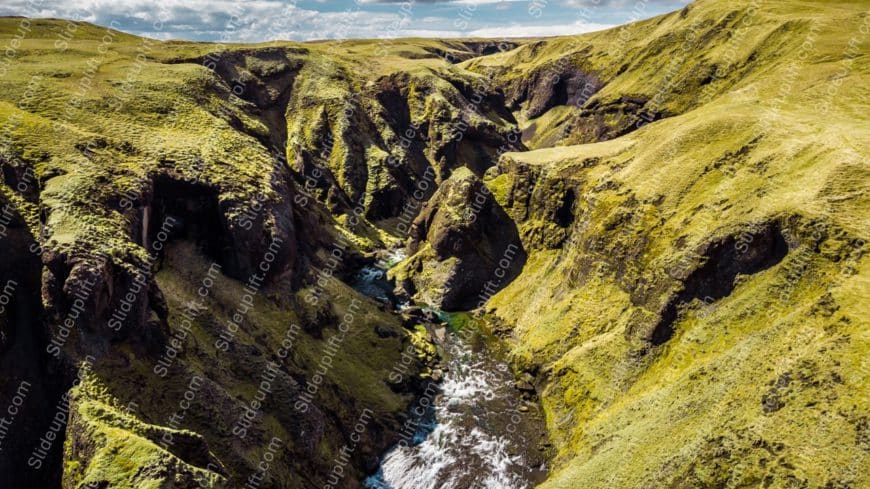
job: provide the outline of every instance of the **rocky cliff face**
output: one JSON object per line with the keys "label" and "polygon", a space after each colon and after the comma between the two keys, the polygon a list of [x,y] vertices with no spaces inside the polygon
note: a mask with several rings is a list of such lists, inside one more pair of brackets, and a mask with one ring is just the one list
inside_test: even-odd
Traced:
{"label": "rocky cliff face", "polygon": [[[305,190],[303,177],[286,163],[286,111],[296,79],[304,69],[306,49],[294,47],[211,52],[212,46],[192,46],[156,50],[143,75],[123,87],[110,73],[78,107],[68,109],[62,78],[41,79],[35,72],[55,68],[47,58],[15,73],[44,85],[15,87],[61,94],[57,99],[34,101],[32,106],[3,105],[3,186],[3,280],[16,283],[4,290],[2,325],[2,404],[23,399],[32,407],[3,432],[4,457],[0,469],[14,484],[29,487],[139,487],[156,484],[177,487],[239,487],[253,476],[263,488],[321,486],[334,469],[333,455],[351,443],[353,456],[340,466],[345,475],[336,486],[353,488],[397,436],[421,366],[399,318],[384,312],[380,305],[353,292],[340,280],[360,259],[367,238],[348,238],[343,230],[367,224],[340,222]],[[138,38],[123,37],[114,53],[121,68],[133,66]],[[37,23],[35,37],[51,35],[52,21]],[[358,439],[347,438],[362,418],[367,426]],[[62,114],[64,124],[51,124],[42,114]],[[263,471],[263,458],[282,461]],[[71,57],[91,55],[86,46]],[[10,101],[24,96],[12,89]],[[400,380],[390,373],[401,365]],[[46,436],[45,446],[31,446]]]}
{"label": "rocky cliff face", "polygon": [[413,223],[407,251],[410,256],[392,273],[399,283],[402,292],[416,297],[417,301],[448,311],[474,310],[485,304],[489,297],[512,281],[519,273],[525,262],[526,256],[515,225],[494,198],[482,181],[469,170],[461,169],[456,171],[440,186]]}
{"label": "rocky cliff face", "polygon": [[[14,487],[36,487],[44,483],[57,486],[61,479],[60,458],[56,452],[49,455],[53,467],[40,474],[21,473],[20,468],[26,466],[31,443],[41,437],[44,426],[35,421],[49,419],[54,415],[52,403],[63,390],[66,371],[58,366],[44,350],[47,336],[43,322],[43,311],[40,299],[40,263],[38,242],[26,216],[32,207],[33,193],[18,179],[13,191],[5,192],[0,198],[0,247],[2,251],[0,258],[0,362],[3,409],[3,426],[0,430],[0,473],[4,474],[4,481]],[[15,181],[6,174],[7,182]],[[11,163],[3,160],[4,168]]]}
{"label": "rocky cliff face", "polygon": [[494,163],[494,154],[523,148],[515,134],[513,115],[505,109],[500,93],[483,80],[458,70],[424,71],[388,71],[361,74],[353,71],[356,67],[314,62],[304,68],[288,109],[291,138],[288,147],[288,155],[312,192],[334,212],[347,213],[357,206],[363,209],[366,218],[375,222],[398,217],[409,204],[418,204],[420,199],[413,196],[416,188],[427,180],[443,181],[456,168],[467,167],[480,175]]}

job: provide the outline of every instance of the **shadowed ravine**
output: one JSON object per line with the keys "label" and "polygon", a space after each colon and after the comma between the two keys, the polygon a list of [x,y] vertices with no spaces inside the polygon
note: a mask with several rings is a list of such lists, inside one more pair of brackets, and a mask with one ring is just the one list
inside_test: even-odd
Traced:
{"label": "shadowed ravine", "polygon": [[[477,329],[476,324],[465,313],[451,314],[434,311],[439,320],[427,326],[438,347],[443,367],[443,378],[425,390],[413,406],[399,443],[384,455],[377,473],[367,478],[364,483],[368,489],[479,488],[531,488],[546,477],[545,457],[541,448],[546,439],[538,405],[520,398],[520,392],[515,386],[515,377],[499,352],[495,341]],[[385,269],[369,264],[356,274],[353,284],[355,289],[378,300],[396,303],[390,282],[385,279]],[[395,305],[397,310],[409,307],[407,302]]]}

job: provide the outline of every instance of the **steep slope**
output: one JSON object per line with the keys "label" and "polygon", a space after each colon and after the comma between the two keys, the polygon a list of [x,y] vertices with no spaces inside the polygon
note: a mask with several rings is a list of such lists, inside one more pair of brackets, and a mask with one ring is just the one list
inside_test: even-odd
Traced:
{"label": "steep slope", "polygon": [[[563,110],[565,131],[556,138],[526,137],[533,146],[557,144],[565,146],[504,155],[485,181],[516,223],[530,256],[521,276],[488,303],[494,326],[511,342],[518,368],[535,374],[557,450],[556,469],[544,487],[865,487],[867,480],[867,441],[868,261],[865,255],[870,212],[866,195],[869,140],[865,113],[870,67],[863,49],[869,18],[861,2],[783,2],[759,4],[700,1],[680,12],[603,33],[544,42],[470,63],[471,67],[502,65],[504,86],[535,78],[520,78],[518,70],[547,70],[556,54],[574,45],[568,66],[600,81],[599,90],[581,108],[555,107],[540,116],[559,126],[552,111]],[[637,128],[637,111],[615,108],[629,99],[641,101],[641,111],[668,117]],[[528,97],[518,106],[531,118],[536,101]],[[608,52],[608,42],[629,38],[623,48]],[[683,55],[680,46],[692,31],[696,39]],[[570,146],[571,141],[603,140],[599,143]],[[598,117],[616,109],[616,118]]]}
{"label": "steep slope", "polygon": [[516,227],[479,178],[466,168],[461,168],[453,173],[438,189],[413,222],[407,247],[410,256],[390,272],[404,293],[416,297],[417,301],[447,311],[466,311],[480,307],[491,295],[512,281],[519,273],[525,261],[525,255]]}
{"label": "steep slope", "polygon": [[[703,105],[754,78],[767,75],[765,67],[783,62],[782,51],[802,45],[805,51],[826,52],[841,58],[848,48],[852,57],[860,53],[863,34],[857,30],[836,37],[819,35],[820,31],[842,21],[854,22],[856,2],[845,1],[825,2],[823,10],[816,2],[794,1],[773,5],[769,2],[744,0],[738,2],[704,1],[691,3],[679,12],[595,33],[526,43],[516,49],[466,61],[462,66],[478,73],[491,73],[497,86],[503,89],[508,106],[521,122],[524,141],[532,148],[595,142],[620,136],[659,119],[683,113]],[[814,107],[823,106],[829,97],[823,97]],[[802,51],[792,53],[804,62]]]}
{"label": "steep slope", "polygon": [[[363,258],[358,244],[372,247],[372,242],[353,234],[315,200],[306,198],[296,184],[303,179],[286,162],[286,109],[299,74],[310,60],[308,48],[291,44],[276,47],[234,46],[231,50],[200,43],[161,43],[82,23],[32,19],[12,69],[0,77],[3,185],[3,278],[19,285],[8,289],[13,305],[1,315],[4,376],[0,388],[4,407],[22,394],[34,405],[4,433],[3,478],[15,486],[64,487],[239,487],[251,476],[263,487],[307,487],[324,483],[335,466],[334,456],[346,443],[354,446],[340,486],[355,486],[395,438],[414,394],[419,363],[404,358],[412,344],[399,319],[338,280]],[[13,36],[21,19],[2,19],[2,35]],[[73,29],[77,35],[62,49],[54,45],[59,35]],[[402,381],[387,382],[396,364],[406,368]],[[363,417],[367,427],[358,439],[347,438]],[[264,471],[263,458],[276,461]],[[42,435],[51,439],[36,447]]]}

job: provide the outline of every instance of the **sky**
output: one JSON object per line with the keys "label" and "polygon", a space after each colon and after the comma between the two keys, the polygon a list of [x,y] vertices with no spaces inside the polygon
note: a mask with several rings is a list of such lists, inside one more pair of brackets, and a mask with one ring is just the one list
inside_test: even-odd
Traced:
{"label": "sky", "polygon": [[119,30],[160,39],[180,39],[223,42],[252,42],[276,40],[295,40],[415,37],[492,37],[496,38],[574,34],[598,30],[680,9],[686,4],[685,0],[341,0],[334,1],[319,0],[1,0],[0,15],[22,15],[30,17],[51,17],[81,20],[103,25],[115,25]]}

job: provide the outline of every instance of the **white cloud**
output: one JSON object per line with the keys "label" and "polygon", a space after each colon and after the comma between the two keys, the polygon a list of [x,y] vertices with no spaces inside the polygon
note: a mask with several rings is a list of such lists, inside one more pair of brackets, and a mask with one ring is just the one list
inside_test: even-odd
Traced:
{"label": "white cloud", "polygon": [[[410,15],[402,1],[364,0],[323,3],[330,8],[314,3],[289,0],[119,0],[42,0],[37,9],[27,7],[41,0],[1,0],[0,15],[26,15],[34,17],[50,17],[71,18],[106,25],[115,22],[121,30],[163,39],[171,38],[228,42],[254,42],[281,39],[303,40],[316,39],[373,38],[415,36],[438,37],[530,37],[574,34],[607,28],[614,20],[609,18],[599,23],[565,23],[568,13],[549,24],[529,17],[525,9],[518,7],[502,14],[498,6],[520,5],[530,0],[416,0]],[[559,12],[566,2],[584,4],[593,0],[548,0],[550,12]],[[469,9],[465,14],[445,15],[447,11],[435,4],[457,9]],[[600,10],[606,5],[618,5],[630,0],[600,0]],[[489,4],[486,8],[459,7],[472,4]],[[668,0],[649,0],[652,4]],[[385,3],[393,6],[385,9]]]}
{"label": "white cloud", "polygon": [[[530,0],[417,0],[413,3],[422,4],[498,4],[521,3],[526,3]],[[362,4],[391,4],[410,3],[409,0],[356,0]]]}

